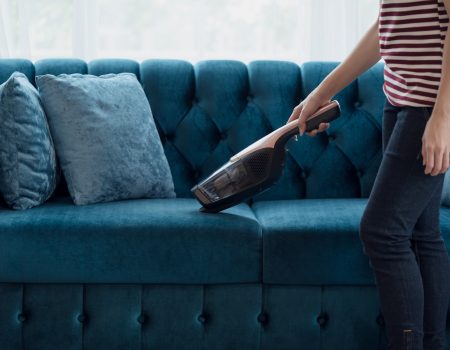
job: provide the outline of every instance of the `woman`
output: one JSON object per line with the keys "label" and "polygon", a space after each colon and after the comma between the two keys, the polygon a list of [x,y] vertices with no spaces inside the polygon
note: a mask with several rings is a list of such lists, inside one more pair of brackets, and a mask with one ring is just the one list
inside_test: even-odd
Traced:
{"label": "woman", "polygon": [[[381,311],[384,316],[389,349],[439,350],[445,348],[445,336],[446,318],[450,293],[450,265],[447,250],[440,232],[439,212],[444,176],[449,166],[450,148],[450,36],[448,32],[448,14],[450,10],[450,0],[382,0],[378,18],[348,57],[334,70],[294,110],[288,121],[298,118],[301,136],[305,129],[305,119],[339,91],[382,58],[385,62],[383,90],[387,100],[384,106],[382,132],[383,157],[360,224],[360,236],[364,252],[368,257],[373,270],[380,300]],[[310,137],[329,128],[329,123],[321,123],[318,129],[307,132]]]}

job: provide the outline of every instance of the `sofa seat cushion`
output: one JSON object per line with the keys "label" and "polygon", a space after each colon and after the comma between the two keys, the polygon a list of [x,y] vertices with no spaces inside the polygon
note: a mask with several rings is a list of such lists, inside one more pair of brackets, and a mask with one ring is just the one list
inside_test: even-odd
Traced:
{"label": "sofa seat cushion", "polygon": [[263,233],[263,281],[267,283],[324,285],[329,284],[374,284],[373,274],[368,259],[364,254],[359,236],[359,225],[367,200],[366,198],[344,198],[328,199],[313,199],[262,201],[254,203],[252,208],[262,227]]}
{"label": "sofa seat cushion", "polygon": [[13,211],[5,208],[0,209],[0,280],[4,282],[73,283],[224,283],[259,282],[261,277],[261,229],[251,209],[244,203],[218,214],[199,213],[199,203],[193,199],[185,198],[155,199],[139,199],[81,206],[75,206],[69,197],[60,197],[41,206],[22,212]]}

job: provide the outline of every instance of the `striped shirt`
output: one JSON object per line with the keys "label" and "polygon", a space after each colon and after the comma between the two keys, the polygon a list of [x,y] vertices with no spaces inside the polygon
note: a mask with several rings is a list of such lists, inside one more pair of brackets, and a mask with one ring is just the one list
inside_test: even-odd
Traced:
{"label": "striped shirt", "polygon": [[378,33],[380,48],[380,55],[385,62],[383,91],[390,103],[397,106],[433,107],[436,99],[441,77],[442,62],[445,37],[449,20],[443,0],[382,0],[379,15]]}

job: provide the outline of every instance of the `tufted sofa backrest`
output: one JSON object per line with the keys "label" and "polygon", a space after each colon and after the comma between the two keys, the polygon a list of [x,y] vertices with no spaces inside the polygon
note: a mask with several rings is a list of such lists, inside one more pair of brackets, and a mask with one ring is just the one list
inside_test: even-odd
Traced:
{"label": "tufted sofa backrest", "polygon": [[[309,94],[340,62],[307,62],[299,66],[295,63],[283,61],[253,61],[247,65],[239,61],[221,60],[202,61],[194,65],[182,60],[155,59],[138,62],[126,59],[99,59],[87,63],[78,59],[46,59],[35,62],[19,59],[0,59],[0,83],[4,82],[13,71],[22,71],[34,84],[34,76],[42,74],[81,73],[98,75],[110,73],[133,72],[140,80],[151,105],[156,124],[172,171],[177,197],[191,197],[190,188],[240,150],[285,123],[295,105]],[[289,151],[282,177],[271,189],[256,196],[254,200],[313,198],[368,197],[381,160],[381,140],[382,110],[385,99],[382,90],[384,64],[380,62],[359,77],[334,97],[339,101],[342,111],[342,116],[330,124],[330,128],[314,137],[304,136],[297,142],[291,140],[288,144]],[[63,184],[60,193],[68,193]]]}

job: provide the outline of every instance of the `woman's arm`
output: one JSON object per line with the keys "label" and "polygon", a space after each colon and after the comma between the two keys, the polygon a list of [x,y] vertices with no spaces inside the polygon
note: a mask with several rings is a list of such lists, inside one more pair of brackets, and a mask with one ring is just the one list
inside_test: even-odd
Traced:
{"label": "woman's arm", "polygon": [[[423,163],[425,167],[424,173],[434,176],[446,172],[450,164],[450,71],[450,29],[447,29],[443,52],[442,70],[440,83],[432,114],[427,123],[422,139],[422,149],[421,151]],[[450,0],[444,0],[447,13],[450,14]]]}
{"label": "woman's arm", "polygon": [[[448,28],[444,44],[442,67],[442,71],[440,85],[438,91],[434,109],[437,114],[450,118],[450,32]],[[448,14],[450,14],[450,0],[443,0]]]}
{"label": "woman's arm", "polygon": [[[343,61],[331,72],[327,76],[300,104],[296,106],[287,122],[297,119],[301,136],[306,128],[305,122],[307,118],[319,108],[327,102],[338,92],[349,84],[361,74],[381,59],[378,34],[378,27],[379,15],[376,21],[370,26],[368,30],[345,60]],[[307,133],[310,136],[314,136],[319,132],[323,131],[328,128],[329,123],[321,123],[318,128]]]}
{"label": "woman's arm", "polygon": [[319,85],[315,90],[318,95],[323,99],[329,99],[342,89],[344,88],[361,74],[371,67],[381,59],[378,34],[378,27],[379,17],[371,26],[364,36],[360,40],[357,45],[346,59],[339,64]]}

